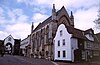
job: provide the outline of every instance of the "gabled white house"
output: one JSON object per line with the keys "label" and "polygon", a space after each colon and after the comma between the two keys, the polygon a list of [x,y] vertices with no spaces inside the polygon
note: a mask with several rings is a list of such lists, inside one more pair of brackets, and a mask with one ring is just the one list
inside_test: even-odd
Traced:
{"label": "gabled white house", "polygon": [[98,49],[99,45],[98,42],[96,42],[94,35],[94,33],[92,29],[87,29],[89,30],[84,31],[74,28],[67,26],[64,25],[66,24],[60,24],[58,27],[55,38],[54,39],[54,60],[69,61],[73,61],[71,62],[77,61],[81,61],[85,60],[83,61],[88,61],[88,59],[92,58],[99,57],[100,53],[99,55],[99,47]]}
{"label": "gabled white house", "polygon": [[[74,61],[74,54],[73,51],[74,53],[73,49],[77,49],[77,39],[73,38],[72,39],[72,34],[70,34],[64,24],[63,24],[59,25],[59,26],[57,30],[56,35],[54,39],[54,60],[61,60],[70,61]],[[74,46],[73,44],[74,42]]]}
{"label": "gabled white house", "polygon": [[14,45],[14,38],[10,35],[4,39],[4,45],[8,44],[6,43],[11,43],[13,47]]}
{"label": "gabled white house", "polygon": [[20,39],[15,39],[10,35],[4,39],[5,52],[5,53],[10,54],[19,54],[19,51],[20,47],[19,49],[20,45]]}
{"label": "gabled white house", "polygon": [[13,49],[14,45],[14,41],[15,42],[14,38],[10,35],[4,39],[4,44],[6,53],[9,53],[10,54],[14,52],[14,47]]}
{"label": "gabled white house", "polygon": [[70,62],[71,58],[71,44],[70,37],[71,39],[71,34],[69,34],[67,30],[64,25],[65,24],[61,24],[61,26],[60,24],[56,33],[56,35],[54,39],[54,45],[55,43],[54,47],[55,51],[54,49],[55,55],[54,57],[56,58],[53,60],[69,60]]}
{"label": "gabled white house", "polygon": [[27,48],[30,43],[30,35],[28,35],[28,37],[22,40],[20,45],[21,53],[25,56],[26,56],[31,53],[27,51],[29,51]]}

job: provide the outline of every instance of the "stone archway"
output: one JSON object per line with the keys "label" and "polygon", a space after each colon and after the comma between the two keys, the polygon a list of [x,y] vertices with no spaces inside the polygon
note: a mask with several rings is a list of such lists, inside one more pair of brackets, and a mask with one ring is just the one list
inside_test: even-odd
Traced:
{"label": "stone archway", "polygon": [[11,43],[7,43],[5,46],[5,53],[10,54],[12,54],[12,44]]}
{"label": "stone archway", "polygon": [[67,27],[73,27],[71,24],[70,17],[69,19],[66,15],[62,15],[61,17],[58,18],[60,19],[56,20],[57,27],[56,27],[54,31],[53,29],[53,39],[55,37],[57,30],[59,26],[59,25],[64,24],[67,30]]}
{"label": "stone archway", "polygon": [[69,19],[64,15],[63,16],[62,15],[58,21],[58,26],[61,24],[65,24],[65,26],[71,26],[71,23]]}

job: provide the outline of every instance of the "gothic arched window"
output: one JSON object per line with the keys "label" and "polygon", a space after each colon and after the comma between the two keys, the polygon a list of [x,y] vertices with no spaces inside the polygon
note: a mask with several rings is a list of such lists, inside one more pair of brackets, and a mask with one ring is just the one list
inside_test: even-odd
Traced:
{"label": "gothic arched window", "polygon": [[49,26],[47,26],[46,31],[46,43],[48,43],[49,35]]}

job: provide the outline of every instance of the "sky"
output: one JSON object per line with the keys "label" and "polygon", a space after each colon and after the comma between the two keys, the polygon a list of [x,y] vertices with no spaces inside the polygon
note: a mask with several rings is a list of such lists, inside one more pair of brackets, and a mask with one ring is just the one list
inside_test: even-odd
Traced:
{"label": "sky", "polygon": [[65,7],[69,15],[70,15],[70,12],[73,11],[75,27],[76,28],[83,30],[89,29],[90,28],[94,29],[95,33],[96,33],[100,32],[100,31],[99,31],[94,27],[96,26],[94,22],[93,21],[98,18],[97,17],[98,12],[97,12],[99,8],[99,0],[0,0],[0,40],[2,40],[6,38],[7,36],[12,35],[14,38],[19,39],[23,39],[27,37],[31,32],[31,25],[33,21],[34,23],[34,27],[35,27],[41,22],[42,22],[50,16],[51,16],[52,12],[52,5],[55,4],[55,7],[57,11],[63,6]]}

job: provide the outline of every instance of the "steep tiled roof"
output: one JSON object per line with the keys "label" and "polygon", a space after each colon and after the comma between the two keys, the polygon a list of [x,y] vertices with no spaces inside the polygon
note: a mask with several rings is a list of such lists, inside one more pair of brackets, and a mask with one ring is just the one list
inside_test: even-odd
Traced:
{"label": "steep tiled roof", "polygon": [[89,29],[84,31],[85,34],[92,34],[90,33],[91,31],[94,35],[94,32],[92,28]]}
{"label": "steep tiled roof", "polygon": [[99,42],[100,44],[100,33],[96,34],[95,33],[94,38],[95,42]]}
{"label": "steep tiled roof", "polygon": [[82,39],[86,40],[86,37],[84,35],[84,31],[71,27],[67,26],[67,29],[70,34],[72,34],[73,37]]}
{"label": "steep tiled roof", "polygon": [[29,34],[27,37],[20,41],[23,41],[31,36]]}
{"label": "steep tiled roof", "polygon": [[40,29],[47,24],[51,22],[52,22],[52,16],[50,16],[50,17],[46,19],[46,20],[41,23],[39,23],[39,24],[33,31],[33,32],[39,30]]}

